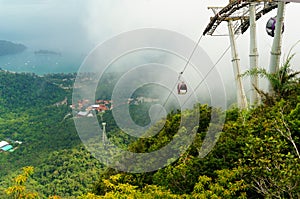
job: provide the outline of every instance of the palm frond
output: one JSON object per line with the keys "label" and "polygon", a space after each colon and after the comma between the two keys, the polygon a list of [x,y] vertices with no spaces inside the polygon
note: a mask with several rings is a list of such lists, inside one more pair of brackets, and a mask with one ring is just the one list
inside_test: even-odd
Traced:
{"label": "palm frond", "polygon": [[292,73],[288,75],[288,79],[292,79],[296,77],[296,76],[300,74],[300,71],[298,71],[293,73]]}

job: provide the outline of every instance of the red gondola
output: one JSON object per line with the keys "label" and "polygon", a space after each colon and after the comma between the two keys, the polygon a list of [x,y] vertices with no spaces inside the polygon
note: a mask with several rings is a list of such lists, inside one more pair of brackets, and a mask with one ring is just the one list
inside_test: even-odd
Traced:
{"label": "red gondola", "polygon": [[178,82],[177,90],[179,95],[183,95],[187,93],[187,86],[183,81],[179,83]]}

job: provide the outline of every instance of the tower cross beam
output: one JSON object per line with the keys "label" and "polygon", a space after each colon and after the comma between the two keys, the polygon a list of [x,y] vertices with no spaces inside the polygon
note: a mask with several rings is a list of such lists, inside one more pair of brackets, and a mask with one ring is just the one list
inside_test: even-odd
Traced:
{"label": "tower cross beam", "polygon": [[[249,9],[246,9],[246,11],[241,10],[247,7],[249,7],[251,3],[256,3],[258,7],[263,4],[264,6],[256,9],[257,14],[256,15],[256,20],[257,20],[262,16],[268,13],[272,10],[276,8],[279,0],[275,1],[276,0],[230,0],[229,4],[227,6],[223,7],[217,7],[219,6],[212,7],[212,6],[207,8],[212,10],[214,14],[214,16],[210,18],[210,21],[203,33],[203,35],[213,35],[215,31],[218,27],[223,21],[239,21],[239,24],[235,30],[235,33],[239,32],[239,29],[242,34],[250,27]],[[298,0],[293,0],[296,1]]]}

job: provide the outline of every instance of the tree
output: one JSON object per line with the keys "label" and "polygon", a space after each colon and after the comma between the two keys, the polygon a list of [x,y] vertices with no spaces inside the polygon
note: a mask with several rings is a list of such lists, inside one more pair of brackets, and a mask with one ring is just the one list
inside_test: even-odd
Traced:
{"label": "tree", "polygon": [[34,192],[27,191],[26,188],[25,184],[30,176],[33,174],[34,170],[34,168],[30,166],[23,168],[23,173],[14,178],[13,183],[14,181],[14,185],[6,189],[6,194],[12,199],[35,199],[39,198],[38,195],[38,193]]}
{"label": "tree", "polygon": [[213,179],[207,176],[199,176],[198,182],[196,184],[192,193],[192,197],[195,198],[202,198],[204,199],[209,198],[207,199],[214,198],[229,198],[227,199],[234,198],[247,198],[246,192],[249,188],[249,186],[245,181],[243,178],[244,173],[243,168],[235,168],[231,170],[226,169],[215,171],[218,176],[217,178],[213,180]]}
{"label": "tree", "polygon": [[119,174],[115,175],[113,175],[108,178],[110,179],[103,179],[103,183],[104,183],[108,191],[106,192],[104,196],[97,196],[93,194],[90,193],[83,196],[79,197],[79,199],[117,199],[136,198],[140,198],[159,199],[157,198],[164,199],[176,199],[183,198],[183,196],[176,195],[171,193],[170,191],[163,188],[164,187],[160,187],[153,185],[148,185],[141,189],[128,183],[120,183],[119,181],[121,180],[122,176]]}
{"label": "tree", "polygon": [[264,78],[266,78],[269,82],[272,88],[273,92],[271,93],[267,93],[262,90],[255,88],[257,91],[263,98],[267,105],[268,104],[274,104],[275,101],[282,98],[286,99],[290,96],[299,94],[300,84],[299,78],[296,76],[300,74],[300,71],[293,71],[291,68],[291,61],[294,56],[294,54],[290,56],[289,55],[282,67],[275,73],[270,73],[265,70],[266,69],[260,68],[255,68],[247,71],[242,75],[245,76],[255,76],[259,75]]}
{"label": "tree", "polygon": [[264,197],[271,198],[300,198],[300,161],[299,152],[297,146],[299,146],[299,126],[296,126],[299,122],[299,99],[297,107],[293,106],[287,101],[282,100],[271,107],[260,107],[252,112],[251,116],[244,124],[245,130],[247,131],[248,135],[245,140],[245,144],[243,148],[243,158],[240,159],[240,164],[248,173],[247,181],[255,191]]}

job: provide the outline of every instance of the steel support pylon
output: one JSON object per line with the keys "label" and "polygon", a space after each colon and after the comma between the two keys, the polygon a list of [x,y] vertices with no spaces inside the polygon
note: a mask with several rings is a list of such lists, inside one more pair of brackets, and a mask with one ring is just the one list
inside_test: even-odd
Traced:
{"label": "steel support pylon", "polygon": [[[282,39],[282,31],[284,19],[285,9],[285,2],[279,1],[281,2],[278,2],[277,16],[275,32],[272,48],[271,52],[271,56],[269,68],[269,72],[272,74],[276,73],[279,69],[281,53]],[[269,91],[272,95],[273,92],[273,88],[271,84],[269,84]]]}
{"label": "steel support pylon", "polygon": [[[251,70],[259,68],[258,67],[258,56],[257,40],[256,21],[256,4],[255,2],[251,2],[249,8],[250,28],[250,52],[249,56],[250,62],[250,68]],[[251,82],[250,101],[250,105],[254,106],[258,104],[259,102],[259,97],[258,93],[256,89],[259,89],[259,85],[258,76],[256,75],[252,75],[251,78]]]}
{"label": "steel support pylon", "polygon": [[248,105],[244,89],[241,79],[240,66],[240,58],[239,58],[237,49],[236,44],[234,31],[232,23],[233,22],[229,20],[228,22],[228,26],[230,41],[231,46],[232,60],[234,76],[235,81],[236,85],[237,93],[237,99],[238,107],[242,109],[246,109],[248,106]]}

